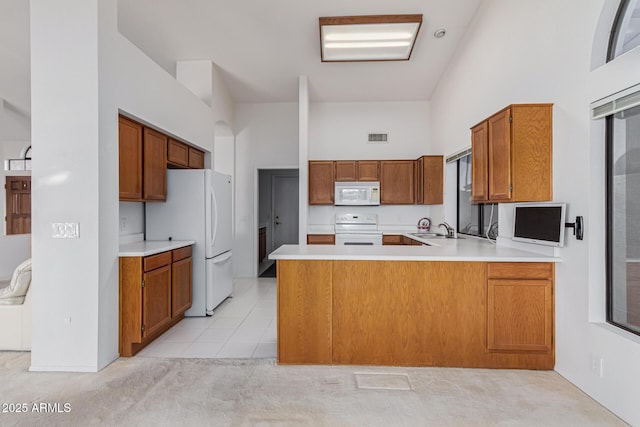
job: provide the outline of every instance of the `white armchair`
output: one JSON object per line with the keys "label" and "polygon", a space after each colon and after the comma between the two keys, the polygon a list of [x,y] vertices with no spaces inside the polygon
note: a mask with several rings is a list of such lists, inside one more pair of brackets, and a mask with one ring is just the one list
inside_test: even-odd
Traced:
{"label": "white armchair", "polygon": [[31,281],[31,258],[22,263],[16,268],[10,281],[0,281],[0,350],[12,350],[27,351],[31,349],[31,301],[29,289]]}

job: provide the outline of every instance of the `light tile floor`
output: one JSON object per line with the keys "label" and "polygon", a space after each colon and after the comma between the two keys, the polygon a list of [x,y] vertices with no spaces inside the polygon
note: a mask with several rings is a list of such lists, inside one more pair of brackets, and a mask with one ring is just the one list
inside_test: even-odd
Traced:
{"label": "light tile floor", "polygon": [[276,293],[275,278],[234,279],[234,290],[233,297],[229,298],[214,310],[213,317],[187,317],[157,339],[135,357],[215,358],[275,358],[277,353],[276,338]]}

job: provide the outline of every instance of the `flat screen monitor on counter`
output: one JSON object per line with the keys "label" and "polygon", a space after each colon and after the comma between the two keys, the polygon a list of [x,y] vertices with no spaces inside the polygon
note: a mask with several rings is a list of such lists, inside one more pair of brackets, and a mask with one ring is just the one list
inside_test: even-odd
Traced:
{"label": "flat screen monitor on counter", "polygon": [[566,203],[538,203],[534,204],[514,204],[513,240],[518,241],[558,247],[562,247],[564,243],[564,235],[566,208]]}

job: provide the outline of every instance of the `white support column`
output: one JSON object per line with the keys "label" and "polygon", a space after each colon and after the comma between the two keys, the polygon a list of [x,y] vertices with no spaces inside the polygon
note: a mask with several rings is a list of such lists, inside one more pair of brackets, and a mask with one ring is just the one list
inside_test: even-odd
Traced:
{"label": "white support column", "polygon": [[309,105],[308,82],[307,76],[300,76],[299,79],[299,245],[306,245],[306,240],[308,217],[308,158],[309,118]]}

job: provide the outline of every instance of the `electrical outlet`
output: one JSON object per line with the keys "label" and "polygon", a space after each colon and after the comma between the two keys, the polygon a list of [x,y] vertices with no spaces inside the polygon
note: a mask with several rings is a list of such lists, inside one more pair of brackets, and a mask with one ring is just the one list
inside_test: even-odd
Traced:
{"label": "electrical outlet", "polygon": [[598,376],[598,377],[603,378],[603,367],[604,363],[602,357],[598,355],[592,355],[591,358],[591,368],[592,372]]}
{"label": "electrical outlet", "polygon": [[120,232],[125,232],[127,228],[127,218],[124,217],[120,219]]}

